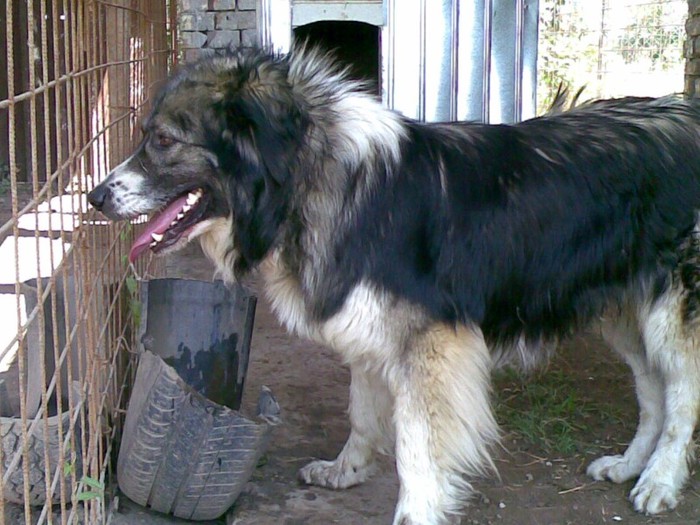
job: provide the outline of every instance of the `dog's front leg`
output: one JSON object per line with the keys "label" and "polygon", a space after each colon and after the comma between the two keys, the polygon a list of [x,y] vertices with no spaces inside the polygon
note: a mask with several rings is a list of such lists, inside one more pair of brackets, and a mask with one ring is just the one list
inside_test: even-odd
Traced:
{"label": "dog's front leg", "polygon": [[351,367],[351,378],[349,412],[351,427],[351,433],[342,451],[334,461],[317,460],[310,463],[301,469],[299,474],[302,482],[337,489],[346,488],[363,482],[376,471],[376,452],[388,453],[392,451],[394,433],[391,418],[393,403],[392,397],[383,378],[375,372],[368,370],[364,363]]}
{"label": "dog's front leg", "polygon": [[642,317],[642,331],[649,365],[660,378],[663,385],[663,407],[656,410],[662,412],[664,417],[660,435],[655,448],[630,495],[636,511],[653,514],[674,509],[678,503],[681,489],[689,477],[689,460],[694,459],[694,446],[693,435],[700,409],[700,359],[698,355],[698,343],[700,336],[696,317],[687,318],[687,313],[696,310],[685,311],[685,292],[669,289],[666,294],[658,299],[648,313]]}
{"label": "dog's front leg", "polygon": [[471,490],[470,484],[461,476],[482,473],[493,465],[489,455],[489,445],[497,439],[497,427],[491,410],[489,397],[490,373],[490,356],[482,335],[478,329],[437,325],[411,338],[405,357],[389,375],[390,384],[395,397],[396,456],[401,487],[393,525],[427,525],[448,523],[450,516],[460,511],[465,498]]}

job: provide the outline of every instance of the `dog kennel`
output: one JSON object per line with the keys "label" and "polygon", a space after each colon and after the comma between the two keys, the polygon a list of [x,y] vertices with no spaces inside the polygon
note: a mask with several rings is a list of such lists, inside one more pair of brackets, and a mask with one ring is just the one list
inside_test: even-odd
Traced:
{"label": "dog kennel", "polygon": [[353,72],[375,83],[384,103],[410,117],[428,121],[471,120],[495,123],[512,122],[533,117],[536,109],[536,67],[539,0],[345,0],[261,0],[259,12],[260,37],[263,45],[281,52],[288,50],[295,38],[317,43],[335,51],[341,59],[351,64]]}

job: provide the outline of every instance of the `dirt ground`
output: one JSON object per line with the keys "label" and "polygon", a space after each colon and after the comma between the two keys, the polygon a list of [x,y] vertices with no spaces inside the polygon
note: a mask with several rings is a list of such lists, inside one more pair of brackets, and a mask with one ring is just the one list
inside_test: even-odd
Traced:
{"label": "dirt ground", "polygon": [[[476,493],[460,523],[466,525],[600,524],[605,523],[652,524],[700,524],[700,476],[695,471],[676,511],[655,518],[635,514],[626,498],[634,483],[618,484],[591,481],[585,474],[585,467],[599,455],[622,452],[634,433],[638,413],[628,372],[594,336],[583,335],[563,345],[557,358],[548,366],[552,374],[525,381],[512,374],[500,374],[495,387],[496,410],[503,429],[502,447],[494,453],[501,478],[475,480]],[[270,386],[282,408],[284,424],[276,428],[265,458],[226,519],[227,525],[325,525],[333,523],[379,525],[390,524],[398,488],[396,473],[391,458],[385,458],[383,471],[363,485],[340,492],[298,484],[296,471],[313,458],[335,458],[348,434],[347,409],[349,374],[331,351],[286,334],[273,317],[264,298],[260,293],[243,407],[253,408],[261,385]],[[168,262],[171,276],[211,279],[211,268],[194,249]],[[124,500],[111,523],[119,525],[166,523]],[[542,423],[532,417],[542,415]],[[167,523],[185,523],[176,519]]]}

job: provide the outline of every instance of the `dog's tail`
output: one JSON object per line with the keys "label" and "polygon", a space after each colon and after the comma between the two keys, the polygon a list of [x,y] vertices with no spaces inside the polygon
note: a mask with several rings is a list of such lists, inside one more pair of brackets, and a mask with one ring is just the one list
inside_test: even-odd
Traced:
{"label": "dog's tail", "polygon": [[546,113],[548,115],[556,115],[570,110],[579,105],[579,100],[586,87],[585,85],[579,88],[571,98],[570,93],[570,86],[561,81],[559,84],[555,95],[549,108]]}

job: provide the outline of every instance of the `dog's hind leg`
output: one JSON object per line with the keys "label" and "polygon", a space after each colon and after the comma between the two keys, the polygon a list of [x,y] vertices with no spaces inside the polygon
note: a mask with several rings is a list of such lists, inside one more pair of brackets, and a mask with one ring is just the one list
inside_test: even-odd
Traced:
{"label": "dog's hind leg", "polygon": [[471,328],[436,325],[426,331],[411,337],[402,359],[388,372],[389,382],[395,401],[394,419],[396,428],[396,455],[400,486],[399,500],[396,508],[394,525],[422,525],[441,524],[447,522],[449,515],[459,511],[471,487],[461,474],[473,475],[494,467],[489,455],[489,445],[497,439],[497,429],[490,405],[490,356],[480,330]]}
{"label": "dog's hind leg", "polygon": [[375,461],[377,452],[390,453],[393,448],[392,397],[383,378],[377,372],[368,370],[364,366],[359,364],[351,367],[351,378],[349,412],[351,427],[351,433],[343,449],[334,461],[317,460],[310,463],[300,470],[299,475],[303,482],[335,489],[346,488],[364,482],[377,470]]}
{"label": "dog's hind leg", "polygon": [[660,373],[663,379],[665,416],[661,433],[655,448],[630,496],[636,510],[652,514],[672,509],[677,505],[679,493],[689,474],[688,462],[693,453],[693,433],[696,425],[700,403],[700,326],[695,315],[689,317],[685,311],[686,293],[672,286],[663,296],[656,300],[640,318],[649,363]]}
{"label": "dog's hind leg", "polygon": [[661,375],[647,361],[637,316],[628,309],[618,315],[610,314],[602,322],[602,336],[625,360],[633,371],[640,413],[638,426],[635,436],[623,455],[604,456],[591,463],[587,470],[588,475],[597,480],[608,479],[617,483],[621,483],[637,476],[641,473],[655,448],[664,423],[664,390]]}

